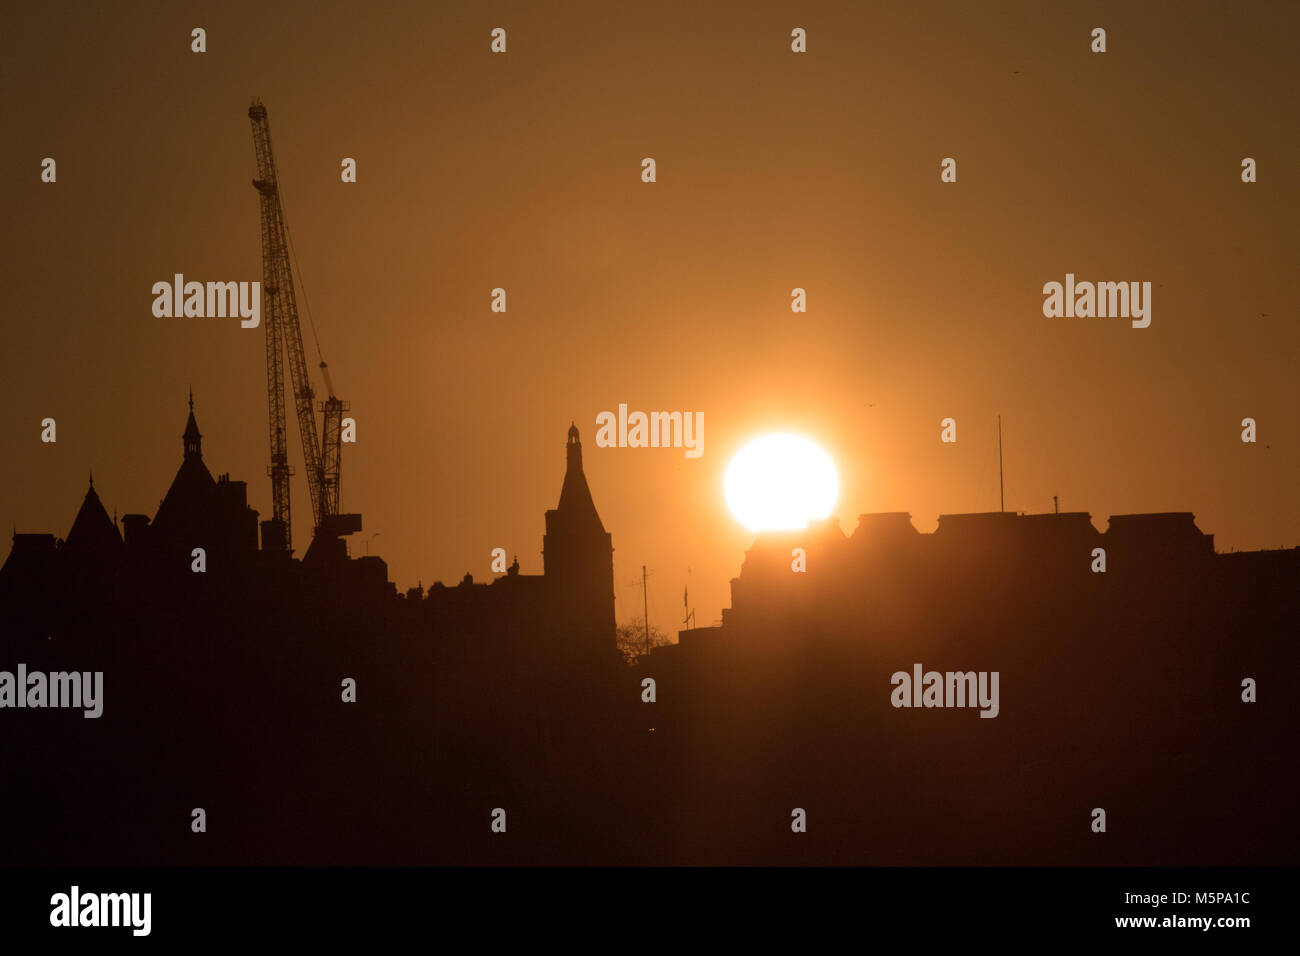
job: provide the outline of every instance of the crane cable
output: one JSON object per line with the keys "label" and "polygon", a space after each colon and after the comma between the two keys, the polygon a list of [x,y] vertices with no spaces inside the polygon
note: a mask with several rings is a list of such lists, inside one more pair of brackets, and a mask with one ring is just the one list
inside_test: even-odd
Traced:
{"label": "crane cable", "polygon": [[320,347],[318,335],[309,301],[302,270],[296,254],[288,224],[288,216],[283,189],[277,184],[279,191],[283,215],[282,219],[287,243],[294,266],[298,274],[298,287],[301,291],[318,358],[323,365],[324,362]]}

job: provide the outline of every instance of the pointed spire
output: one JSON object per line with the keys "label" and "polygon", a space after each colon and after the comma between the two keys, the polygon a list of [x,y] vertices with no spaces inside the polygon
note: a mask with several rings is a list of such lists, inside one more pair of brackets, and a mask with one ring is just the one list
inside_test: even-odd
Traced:
{"label": "pointed spire", "polygon": [[183,434],[183,441],[186,459],[192,456],[201,458],[201,436],[195,418],[193,409],[194,405],[193,396],[191,387],[189,399],[189,414],[185,430]]}
{"label": "pointed spire", "polygon": [[566,448],[567,456],[567,470],[582,473],[582,461],[580,436],[575,424],[571,420],[571,425],[568,431]]}
{"label": "pointed spire", "polygon": [[596,528],[603,532],[603,528],[596,510],[583,470],[581,444],[576,424],[570,424],[566,447],[567,467],[557,511],[574,524]]}
{"label": "pointed spire", "polygon": [[71,549],[71,553],[100,554],[116,550],[122,542],[115,522],[110,522],[108,515],[94,488],[92,475],[85,497],[65,541],[66,546]]}

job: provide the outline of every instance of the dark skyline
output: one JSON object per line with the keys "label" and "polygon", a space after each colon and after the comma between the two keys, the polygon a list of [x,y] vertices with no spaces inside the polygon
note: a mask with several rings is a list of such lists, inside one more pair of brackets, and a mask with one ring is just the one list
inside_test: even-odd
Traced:
{"label": "dark skyline", "polygon": [[[1298,706],[1277,682],[1295,669],[1300,549],[1221,554],[1188,512],[1114,516],[1100,535],[1084,513],[950,515],[921,535],[905,513],[866,514],[850,529],[829,518],[805,530],[758,535],[733,581],[722,625],[682,631],[681,641],[625,662],[614,627],[613,542],[585,476],[579,430],[570,426],[557,506],[545,512],[545,572],[394,593],[381,559],[311,550],[301,563],[259,548],[242,481],[210,471],[194,412],[173,447],[181,460],[157,515],[127,515],[121,539],[92,486],[63,545],[48,535],[18,535],[0,573],[0,656],[0,706],[22,782],[0,796],[0,815],[18,825],[0,863],[209,864],[572,864],[1251,865],[1285,863],[1295,855],[1295,775],[1282,742],[1293,738]],[[203,830],[186,826],[186,815],[202,812]]]}

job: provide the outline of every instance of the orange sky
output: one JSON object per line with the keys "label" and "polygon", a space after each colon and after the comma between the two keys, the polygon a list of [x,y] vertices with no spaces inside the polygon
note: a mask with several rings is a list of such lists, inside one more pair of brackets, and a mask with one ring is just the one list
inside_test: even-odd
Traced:
{"label": "orange sky", "polygon": [[[343,506],[365,517],[352,551],[381,553],[399,587],[488,574],[491,548],[517,552],[524,571],[540,571],[544,511],[558,501],[569,420],[582,430],[589,485],[614,545],[619,619],[639,614],[639,566],[651,567],[651,622],[675,631],[686,575],[701,625],[717,619],[751,536],[725,512],[721,475],[738,446],[764,431],[795,430],[823,444],[841,468],[840,519],[850,530],[861,511],[906,510],[928,532],[940,513],[997,509],[996,414],[1004,415],[1007,509],[1093,513],[1191,510],[1221,550],[1300,544],[1296,294],[1298,7],[1217,3],[963,4],[861,3],[366,5],[273,4],[279,15],[254,15],[254,4],[112,6],[77,4],[7,13],[6,144],[0,155],[5,197],[2,518],[24,531],[68,532],[91,466],[108,508],[153,513],[180,461],[186,390],[192,382],[208,467],[249,481],[252,506],[270,513],[263,334],[223,319],[155,319],[150,286],[179,272],[200,281],[262,278],[248,98],[267,103],[290,226],[325,357],[358,422],[359,444],[345,448]],[[1069,272],[1088,280],[1153,282],[1153,324],[1142,331],[1119,319],[1045,319],[1041,286]],[[679,449],[596,449],[594,416],[623,402],[633,409],[704,412],[705,455],[688,460]],[[295,424],[290,426],[297,545],[305,548],[310,521]],[[493,26],[508,29],[508,54],[487,52]],[[1088,52],[1092,27],[1108,29],[1109,53]],[[808,54],[789,53],[792,27],[808,30]],[[358,184],[338,181],[342,157],[357,158]],[[1239,182],[1243,156],[1259,161],[1259,183]],[[39,443],[43,417],[58,419],[58,444]],[[42,157],[58,160],[58,183],[38,182]],[[957,419],[958,444],[939,443],[939,421]],[[957,158],[958,183],[940,184],[939,161]],[[1259,422],[1259,444],[1238,440],[1244,416]],[[189,52],[192,27],[208,30],[208,53]],[[808,314],[789,311],[793,287],[808,289]],[[657,159],[658,183],[639,181],[643,156]],[[488,311],[495,286],[508,290],[508,313]]]}

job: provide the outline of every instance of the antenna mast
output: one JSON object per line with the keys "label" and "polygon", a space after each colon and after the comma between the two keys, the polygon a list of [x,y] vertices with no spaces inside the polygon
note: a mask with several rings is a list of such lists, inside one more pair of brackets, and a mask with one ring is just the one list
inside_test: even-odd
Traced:
{"label": "antenna mast", "polygon": [[1000,512],[1005,512],[1004,493],[1003,466],[1001,417],[999,413],[998,418],[998,438],[999,460],[999,481],[1000,503]]}
{"label": "antenna mast", "polygon": [[642,568],[643,576],[642,582],[643,596],[643,608],[645,631],[645,652],[648,657],[650,651],[650,639],[648,625],[648,593],[646,580],[647,576],[647,570],[644,564]]}

